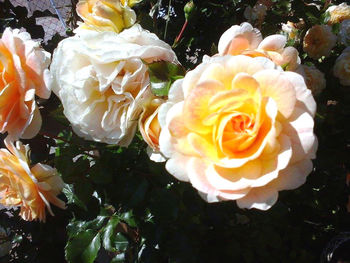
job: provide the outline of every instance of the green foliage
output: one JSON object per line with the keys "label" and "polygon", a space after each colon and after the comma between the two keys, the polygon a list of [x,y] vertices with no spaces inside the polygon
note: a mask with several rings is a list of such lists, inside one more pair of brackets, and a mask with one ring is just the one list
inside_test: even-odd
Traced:
{"label": "green foliage", "polygon": [[[47,103],[40,105],[44,121],[40,135],[24,143],[30,143],[32,164],[40,162],[52,165],[57,169],[66,184],[61,198],[66,201],[68,208],[64,211],[54,208],[55,217],[49,217],[46,224],[28,223],[18,219],[18,211],[13,212],[14,216],[9,216],[4,209],[0,211],[0,225],[9,230],[9,238],[14,246],[10,255],[0,258],[0,262],[75,262],[140,262],[145,263],[174,262],[319,262],[323,252],[332,238],[350,230],[350,219],[346,207],[350,191],[345,182],[350,165],[349,156],[350,126],[348,121],[350,113],[350,98],[348,90],[340,85],[330,69],[344,48],[338,45],[329,58],[317,61],[307,57],[303,50],[302,41],[289,41],[299,52],[304,64],[312,64],[325,73],[327,87],[316,99],[318,106],[315,128],[319,143],[317,158],[314,162],[314,170],[302,187],[293,191],[281,192],[277,204],[268,211],[248,210],[239,209],[234,202],[208,203],[204,202],[190,184],[178,181],[167,173],[163,164],[149,161],[145,143],[137,136],[128,148],[83,140],[75,135],[63,114],[59,100],[53,95]],[[213,55],[217,53],[217,45],[220,35],[231,26],[246,21],[242,14],[247,5],[253,6],[256,1],[225,0],[193,1],[195,11],[183,11],[189,1],[181,0],[166,1],[144,0],[135,7],[137,18],[143,27],[155,33],[171,45],[175,43],[174,50],[185,69],[192,69],[201,62],[204,54]],[[282,23],[289,21],[297,23],[301,17],[306,24],[300,31],[301,38],[313,24],[326,24],[329,18],[323,7],[326,1],[275,0],[261,28],[263,36],[280,32]],[[43,15],[55,16],[46,11],[37,13],[28,19],[25,9],[13,6],[6,0],[0,3],[0,31],[8,26],[26,28],[34,37],[43,37],[44,32],[40,26],[35,25],[35,19]],[[157,62],[148,65],[152,91],[156,96],[167,96],[171,84],[186,73],[183,67],[167,62]],[[61,37],[56,37],[44,47],[51,52]],[[188,22],[180,36],[187,15]],[[312,3],[321,5],[321,10],[315,7]],[[180,35],[179,42],[174,41]],[[335,25],[333,31],[339,30]]]}

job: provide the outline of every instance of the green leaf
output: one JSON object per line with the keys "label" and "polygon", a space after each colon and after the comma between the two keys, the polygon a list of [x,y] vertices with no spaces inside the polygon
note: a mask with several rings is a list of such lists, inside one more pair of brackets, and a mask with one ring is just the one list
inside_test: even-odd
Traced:
{"label": "green leaf", "polygon": [[119,232],[114,237],[113,244],[114,242],[114,247],[120,252],[124,252],[127,248],[128,244],[128,240],[123,234]]}
{"label": "green leaf", "polygon": [[76,234],[77,233],[88,230],[88,229],[93,230],[96,232],[100,230],[106,222],[107,216],[99,216],[93,220],[89,221],[74,221],[74,220],[69,223],[67,227],[68,236],[71,238],[73,238]]}
{"label": "green leaf", "polygon": [[130,226],[132,227],[136,227],[137,225],[134,218],[132,211],[127,211],[129,212],[126,212],[120,215],[120,218],[124,221]]}
{"label": "green leaf", "polygon": [[115,228],[116,228],[120,221],[118,217],[114,216],[112,216],[105,227],[104,230],[102,238],[103,238],[103,245],[106,250],[111,252],[115,252],[117,251],[114,247],[113,241],[112,238],[115,232]]}
{"label": "green leaf", "polygon": [[100,233],[98,233],[93,239],[89,245],[84,251],[82,255],[83,262],[89,263],[93,263],[96,258],[101,246],[101,240]]}
{"label": "green leaf", "polygon": [[69,263],[78,263],[80,262],[85,263],[93,263],[96,257],[101,245],[100,234],[98,231],[97,235],[94,230],[88,229],[90,230],[79,232],[78,234],[68,241],[65,250],[65,254],[66,258]]}
{"label": "green leaf", "polygon": [[172,83],[177,79],[181,78],[185,75],[185,71],[183,67],[179,65],[164,61],[148,64],[148,71],[150,76],[151,88],[152,92],[157,96],[167,96]]}
{"label": "green leaf", "polygon": [[65,195],[68,201],[67,200],[67,204],[72,204],[76,205],[86,211],[87,211],[87,207],[84,202],[77,197],[74,192],[74,188],[73,185],[66,184],[62,191]]}

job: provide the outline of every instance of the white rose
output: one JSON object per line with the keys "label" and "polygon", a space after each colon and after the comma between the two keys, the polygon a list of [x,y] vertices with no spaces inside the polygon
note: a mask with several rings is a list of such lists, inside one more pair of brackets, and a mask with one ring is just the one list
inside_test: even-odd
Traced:
{"label": "white rose", "polygon": [[73,37],[68,38],[60,42],[53,56],[51,71],[53,78],[53,91],[60,99],[64,108],[64,114],[71,123],[74,131],[80,136],[90,140],[126,146],[131,142],[137,127],[137,121],[142,111],[142,101],[150,95],[149,78],[146,63],[162,60],[177,63],[177,58],[169,45],[158,39],[156,35],[145,30],[137,24],[119,34],[112,32],[105,32],[85,31]]}
{"label": "white rose", "polygon": [[350,19],[346,19],[348,20],[344,20],[341,24],[340,30],[338,36],[339,42],[347,46],[350,46]]}

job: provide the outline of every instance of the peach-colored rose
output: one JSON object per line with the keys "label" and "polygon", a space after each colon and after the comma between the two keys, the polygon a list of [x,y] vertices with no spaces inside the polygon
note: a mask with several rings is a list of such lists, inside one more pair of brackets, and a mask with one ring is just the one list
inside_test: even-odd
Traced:
{"label": "peach-colored rose", "polygon": [[235,25],[223,33],[223,34],[220,38],[218,45],[219,55],[244,55],[252,57],[265,57],[271,59],[276,65],[284,67],[286,70],[293,71],[297,68],[300,63],[300,60],[298,56],[298,51],[292,47],[285,47],[287,40],[285,36],[281,35],[272,35],[263,39],[261,33],[258,29],[254,28],[248,23],[243,23],[240,25]]}
{"label": "peach-colored rose", "polygon": [[41,125],[41,116],[37,105],[35,101],[35,95],[47,99],[50,95],[50,90],[47,84],[49,77],[48,66],[50,62],[50,54],[41,49],[39,43],[33,41],[27,32],[21,32],[17,29],[6,28],[0,40],[0,133],[7,133],[14,138],[32,138],[39,132]]}
{"label": "peach-colored rose", "polygon": [[328,12],[330,16],[328,22],[329,25],[334,25],[332,24],[340,23],[345,20],[348,19],[350,19],[350,6],[345,3],[340,3],[342,4],[338,5],[331,6],[325,11]]}
{"label": "peach-colored rose", "polygon": [[296,72],[302,75],[308,88],[311,90],[313,95],[318,95],[326,86],[326,80],[324,74],[314,66],[301,65],[297,70]]}
{"label": "peach-colored rose", "polygon": [[142,113],[139,120],[139,129],[144,140],[149,146],[148,152],[151,160],[156,161],[163,161],[165,160],[159,152],[159,138],[161,130],[160,125],[158,119],[158,115],[159,107],[166,101],[159,98],[155,98],[144,104]]}
{"label": "peach-colored rose", "polygon": [[[82,29],[88,29],[98,31],[113,31],[117,33],[121,32],[123,29],[131,27],[135,23],[136,19],[136,15],[134,11],[128,5],[128,1],[112,0],[80,0],[76,7],[77,14],[83,19],[84,23],[80,24],[79,28],[75,31],[80,32],[78,31]],[[130,4],[134,4],[136,2],[132,0]]]}
{"label": "peach-colored rose", "polygon": [[329,56],[333,47],[336,45],[336,41],[337,39],[335,35],[331,32],[331,27],[327,25],[316,25],[308,30],[304,38],[303,45],[304,50],[310,57],[314,59],[318,59],[324,56]]}
{"label": "peach-colored rose", "polygon": [[350,86],[350,47],[347,47],[337,59],[334,66],[333,70],[334,74],[337,78],[339,78],[341,84],[345,86]]}
{"label": "peach-colored rose", "polygon": [[207,202],[214,202],[224,200],[237,200],[238,207],[245,208],[269,209],[277,200],[278,191],[297,188],[304,183],[313,166],[310,159],[315,158],[317,143],[313,130],[316,105],[310,90],[306,86],[302,76],[296,73],[275,69],[275,64],[266,58],[258,57],[239,56],[213,57],[186,74],[185,78],[174,83],[169,92],[169,100],[161,106],[158,115],[161,131],[159,142],[161,151],[168,160],[165,168],[179,180],[190,182],[200,193]]}
{"label": "peach-colored rose", "polygon": [[47,165],[38,163],[32,167],[29,166],[28,153],[29,149],[28,145],[24,146],[21,142],[17,141],[16,146],[6,138],[5,140],[5,144],[8,149],[0,149],[0,204],[1,204],[7,207],[21,207],[20,214],[23,219],[29,221],[36,220],[45,221],[45,207],[47,207],[51,215],[53,215],[50,205],[51,203],[63,209],[65,208],[64,202],[57,198],[63,187],[63,182],[55,169]]}

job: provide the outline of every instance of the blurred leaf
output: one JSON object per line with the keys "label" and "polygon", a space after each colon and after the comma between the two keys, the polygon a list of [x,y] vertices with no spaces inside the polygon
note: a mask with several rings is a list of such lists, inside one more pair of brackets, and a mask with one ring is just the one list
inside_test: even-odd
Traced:
{"label": "blurred leaf", "polygon": [[114,247],[114,245],[112,239],[113,236],[115,232],[116,227],[119,223],[120,222],[118,217],[116,216],[112,216],[105,227],[104,230],[102,238],[103,240],[103,245],[106,250],[111,252],[115,252],[117,251]]}
{"label": "blurred leaf", "polygon": [[185,71],[182,66],[178,65],[169,62],[163,61],[148,64],[148,71],[150,76],[151,88],[154,95],[161,96],[167,96],[171,85],[174,81],[178,79],[183,78]]}

